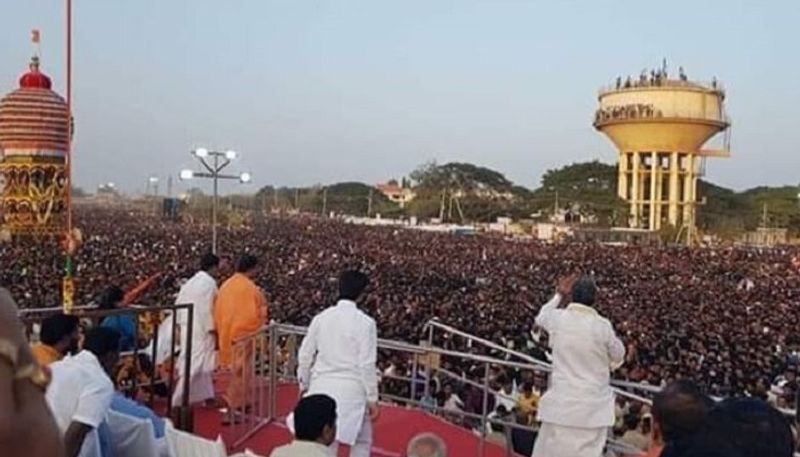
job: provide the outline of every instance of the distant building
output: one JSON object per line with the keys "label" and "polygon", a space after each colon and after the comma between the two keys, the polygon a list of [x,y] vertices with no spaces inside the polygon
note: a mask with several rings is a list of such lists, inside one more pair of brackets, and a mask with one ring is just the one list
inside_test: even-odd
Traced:
{"label": "distant building", "polygon": [[750,246],[767,247],[786,244],[788,243],[788,230],[784,228],[764,228],[762,227],[755,230],[744,234],[741,239],[742,243]]}
{"label": "distant building", "polygon": [[561,241],[573,235],[573,227],[565,224],[547,223],[538,223],[533,226],[532,233],[535,239],[542,241],[553,242]]}
{"label": "distant building", "polygon": [[620,228],[577,228],[571,235],[573,240],[581,242],[602,244],[609,245],[634,246],[657,246],[661,245],[661,239],[658,233],[644,229]]}
{"label": "distant building", "polygon": [[400,186],[396,181],[393,180],[386,183],[375,185],[376,189],[379,191],[393,202],[397,204],[402,208],[408,203],[414,199],[415,193],[411,189]]}

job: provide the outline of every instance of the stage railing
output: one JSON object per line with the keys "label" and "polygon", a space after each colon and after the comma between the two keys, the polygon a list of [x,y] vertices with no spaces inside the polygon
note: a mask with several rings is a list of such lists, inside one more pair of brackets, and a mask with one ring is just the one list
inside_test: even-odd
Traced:
{"label": "stage railing", "polygon": [[[178,337],[178,324],[175,318],[178,312],[187,312],[187,328],[180,331],[186,331],[186,348],[179,348],[187,354],[192,354],[193,304],[173,304],[161,306],[145,306],[131,305],[123,308],[103,310],[88,306],[75,307],[72,314],[81,320],[83,325],[87,323],[91,326],[100,325],[105,318],[112,316],[131,316],[136,320],[133,350],[121,352],[121,361],[132,356],[132,377],[130,385],[116,386],[119,390],[129,396],[133,396],[142,388],[146,388],[149,393],[147,405],[150,409],[158,410],[155,401],[157,383],[159,351],[159,325],[154,325],[153,335],[148,344],[140,345],[139,317],[152,313],[164,313],[172,316],[172,325],[168,330],[171,335],[168,354],[171,360],[167,365],[167,377],[165,381],[166,407],[167,414],[173,413],[172,394],[175,388]],[[63,312],[62,307],[52,308],[24,309],[20,311],[20,317],[29,338],[34,334],[33,327],[48,317]],[[178,412],[175,416],[177,427],[183,430],[191,430],[192,426],[189,400],[190,384],[189,375],[182,378],[184,394]],[[145,374],[150,378],[147,383],[139,383],[139,375],[143,373],[140,364],[141,354],[149,356],[149,369]],[[191,373],[192,357],[183,357],[185,374]]]}
{"label": "stage railing", "polygon": [[[539,363],[525,363],[440,348],[433,346],[416,345],[392,340],[378,339],[379,365],[384,363],[380,356],[390,352],[398,352],[410,361],[410,376],[382,374],[380,400],[437,414],[458,425],[463,425],[478,431],[480,436],[477,455],[482,457],[486,454],[487,438],[490,427],[501,428],[505,431],[508,442],[505,455],[514,455],[510,438],[513,428],[536,432],[537,428],[492,416],[490,409],[490,399],[502,394],[492,388],[493,371],[497,369],[542,372],[548,371]],[[296,382],[295,371],[299,338],[305,335],[307,328],[298,326],[272,323],[255,333],[234,342],[234,355],[244,358],[240,365],[247,371],[238,373],[244,383],[245,400],[242,404],[230,409],[228,419],[231,423],[232,449],[240,449],[246,441],[272,422],[278,419],[277,394],[281,384]],[[430,381],[435,373],[442,379],[479,389],[480,405],[479,412],[447,409],[430,403]],[[445,357],[481,367],[481,380],[469,379],[438,366],[436,360]],[[625,455],[637,455],[642,453],[614,440],[609,440],[608,447]],[[395,391],[386,390],[390,381],[408,386]],[[631,399],[644,399],[639,396],[631,395]]]}

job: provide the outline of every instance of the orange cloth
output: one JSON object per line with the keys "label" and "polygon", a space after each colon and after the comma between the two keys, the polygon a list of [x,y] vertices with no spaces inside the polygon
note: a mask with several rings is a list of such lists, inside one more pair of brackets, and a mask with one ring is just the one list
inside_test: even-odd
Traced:
{"label": "orange cloth", "polygon": [[663,448],[665,446],[658,444],[653,444],[650,449],[645,455],[645,457],[658,457],[662,454]]}
{"label": "orange cloth", "polygon": [[125,305],[129,305],[140,298],[144,293],[154,285],[156,281],[161,275],[161,273],[156,273],[140,283],[135,287],[126,293],[125,294],[122,303]]}
{"label": "orange cloth", "polygon": [[62,359],[63,356],[54,348],[48,345],[41,343],[36,343],[31,346],[31,350],[36,361],[42,366],[48,366],[53,363]]}
{"label": "orange cloth", "polygon": [[219,343],[219,366],[232,368],[231,379],[223,397],[230,408],[241,408],[247,405],[247,396],[254,373],[255,340],[250,341],[245,345],[234,345],[234,341],[257,332],[267,322],[268,316],[267,301],[262,291],[250,278],[243,274],[237,272],[220,287],[214,306],[214,317]]}
{"label": "orange cloth", "polygon": [[250,278],[243,274],[237,273],[222,284],[217,295],[214,308],[214,320],[219,342],[219,363],[221,367],[229,367],[232,362],[232,350],[234,341],[257,331],[266,323],[268,318],[267,301],[262,291]]}

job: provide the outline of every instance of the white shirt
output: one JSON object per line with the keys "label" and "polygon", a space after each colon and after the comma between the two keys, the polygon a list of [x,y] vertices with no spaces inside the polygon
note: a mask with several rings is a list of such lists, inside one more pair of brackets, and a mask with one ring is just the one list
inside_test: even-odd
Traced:
{"label": "white shirt", "polygon": [[354,444],[366,420],[366,403],[378,401],[377,348],[377,331],[375,321],[357,308],[354,302],[347,300],[340,300],[335,306],[328,308],[314,317],[299,350],[298,361],[298,379],[302,389],[309,394],[326,394],[333,398],[337,405],[337,441],[350,445]]}
{"label": "white shirt", "polygon": [[84,441],[80,457],[95,457],[100,456],[99,440],[97,434],[97,428],[104,419],[109,409],[114,393],[114,385],[94,354],[84,349],[76,355],[51,364],[52,380],[46,392],[46,400],[63,435],[72,422],[78,422],[93,428]]}
{"label": "white shirt", "polygon": [[[185,283],[181,287],[175,302],[177,304],[194,304],[193,321],[193,340],[204,337],[210,332],[214,330],[213,307],[218,288],[214,278],[204,271],[199,271]],[[185,326],[188,322],[188,312],[182,311],[178,313],[178,324]]]}
{"label": "white shirt", "polygon": [[[214,329],[213,308],[218,289],[216,280],[205,271],[199,271],[181,287],[176,300],[176,304],[193,304],[192,336],[190,386],[189,403],[197,403],[214,397],[213,381],[212,374],[217,365],[215,336],[211,333]],[[181,350],[178,362],[178,378],[173,398],[173,404],[180,404],[183,398],[184,375],[186,351],[182,349],[187,346],[188,310],[178,310],[178,323],[181,327]]]}
{"label": "white shirt", "polygon": [[609,321],[601,316],[592,308],[572,302],[566,309],[557,309],[562,297],[557,295],[543,307],[536,318],[536,324],[548,331],[553,351],[553,366],[549,388],[541,399],[537,418],[543,422],[572,427],[590,428],[614,425],[614,397],[610,384],[610,371],[622,365],[626,348],[616,335]]}
{"label": "white shirt", "polygon": [[296,440],[289,444],[279,447],[272,451],[269,457],[330,457],[334,455],[330,448],[316,442]]}
{"label": "white shirt", "polygon": [[375,321],[357,308],[354,302],[347,300],[340,300],[335,306],[328,308],[313,318],[308,331],[301,345],[298,358],[298,379],[304,390],[310,389],[317,380],[330,379],[352,381],[361,385],[362,395],[368,402],[376,402],[378,398],[378,381],[376,364],[377,356],[377,331]]}

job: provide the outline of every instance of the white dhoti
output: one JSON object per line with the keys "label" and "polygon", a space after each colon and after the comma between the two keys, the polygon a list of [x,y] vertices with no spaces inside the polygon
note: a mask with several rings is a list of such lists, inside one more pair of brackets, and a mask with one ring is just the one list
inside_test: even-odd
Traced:
{"label": "white dhoti", "polygon": [[[182,310],[177,313],[177,322],[180,326],[180,354],[177,361],[177,370],[178,375],[173,396],[173,404],[178,406],[183,398],[184,383],[186,376],[185,369],[186,357],[190,357],[191,365],[188,375],[190,384],[189,397],[189,404],[195,403],[214,398],[213,380],[212,376],[216,366],[216,337],[211,333],[214,329],[213,312],[213,305],[217,290],[216,282],[208,273],[200,271],[182,286],[175,304],[193,304],[193,313],[192,326],[188,325],[188,311]],[[191,341],[192,345],[191,350],[187,351],[187,337],[190,326],[192,331]]]}
{"label": "white dhoti", "polygon": [[601,457],[608,437],[608,427],[588,428],[581,428],[564,426],[543,422],[538,433],[533,452],[532,457]]}
{"label": "white dhoti", "polygon": [[[192,338],[191,362],[189,378],[189,404],[201,402],[215,397],[213,382],[213,373],[216,367],[215,341],[212,335],[208,334],[201,338]],[[173,397],[173,405],[178,406],[182,402],[185,378],[186,351],[182,349],[187,345],[182,341],[180,354],[177,360],[176,370],[178,374]]]}
{"label": "white dhoti", "polygon": [[372,443],[372,427],[367,412],[367,403],[362,385],[351,380],[335,379],[313,379],[307,395],[324,394],[334,399],[336,403],[337,421],[337,431],[336,442],[350,446],[350,457],[369,457]]}

